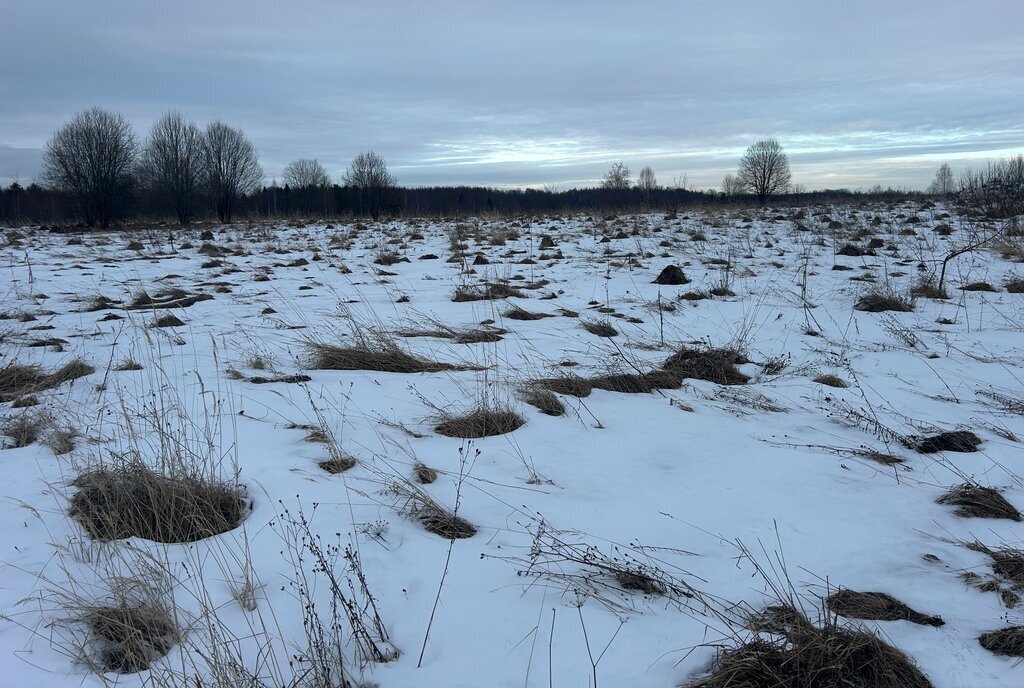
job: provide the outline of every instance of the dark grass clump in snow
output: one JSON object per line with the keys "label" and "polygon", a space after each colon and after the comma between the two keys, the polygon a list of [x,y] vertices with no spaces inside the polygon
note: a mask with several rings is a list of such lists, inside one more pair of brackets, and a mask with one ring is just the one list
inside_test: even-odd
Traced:
{"label": "dark grass clump in snow", "polygon": [[565,407],[556,394],[549,390],[543,388],[538,385],[528,385],[521,390],[520,396],[524,402],[536,408],[546,415],[553,416],[561,416],[565,414]]}
{"label": "dark grass clump in snow", "polygon": [[940,288],[936,282],[932,279],[922,279],[912,286],[910,291],[911,297],[917,297],[941,300],[948,299],[949,295],[944,288]]}
{"label": "dark grass clump in snow", "polygon": [[582,324],[583,328],[589,333],[599,337],[611,338],[616,336],[619,334],[618,330],[609,323],[598,321],[583,321]]}
{"label": "dark grass clump in snow", "polygon": [[122,674],[133,674],[148,669],[152,663],[167,655],[177,640],[178,631],[170,613],[164,606],[157,604],[130,605],[124,602],[116,606],[99,606],[86,610],[80,618],[90,633],[86,652],[87,661],[101,671]]}
{"label": "dark grass clump in snow", "polygon": [[945,622],[938,616],[926,615],[916,611],[904,603],[886,593],[878,592],[860,592],[848,589],[841,589],[824,600],[830,611],[844,617],[856,619],[885,621],[906,620],[919,625],[942,626]]}
{"label": "dark grass clump in snow", "polygon": [[241,487],[236,484],[192,474],[171,476],[163,475],[136,460],[116,466],[98,468],[78,476],[71,485],[79,489],[71,499],[70,514],[96,540],[107,541],[136,537],[163,543],[181,543],[192,542],[230,531],[239,525],[249,510],[249,504]]}
{"label": "dark grass clump in snow", "polygon": [[712,664],[710,674],[685,684],[685,688],[839,688],[931,688],[932,683],[905,654],[865,629],[844,626],[828,618],[820,625],[813,624],[803,613],[791,606],[767,608],[760,622],[772,628],[768,631],[756,633],[754,638],[735,647],[720,649]]}
{"label": "dark grass clump in snow", "polygon": [[528,298],[525,293],[515,288],[505,284],[499,283],[488,283],[481,287],[463,286],[457,287],[451,300],[454,302],[468,302],[486,300],[498,300],[511,297],[524,298]]}
{"label": "dark grass clump in snow", "polygon": [[935,453],[945,451],[967,453],[976,452],[983,441],[971,431],[960,430],[941,433],[921,439],[916,446],[917,451],[921,453]]}
{"label": "dark grass clump in snow", "polygon": [[158,328],[171,327],[177,327],[184,326],[186,323],[171,313],[157,318],[152,324],[152,327]]}
{"label": "dark grass clump in snow", "polygon": [[574,375],[559,376],[561,377],[539,379],[533,382],[535,385],[554,393],[581,398],[587,397],[591,394],[593,387],[590,381],[580,376]]}
{"label": "dark grass clump in snow", "polygon": [[361,370],[402,373],[420,373],[459,370],[456,366],[431,360],[413,355],[390,343],[381,343],[375,347],[362,343],[356,346],[343,347],[316,341],[308,341],[306,345],[309,356],[307,368],[317,370]]}
{"label": "dark grass clump in snow", "polygon": [[318,465],[321,469],[330,474],[339,474],[349,470],[354,467],[357,463],[355,459],[346,455],[341,456],[336,456],[319,462]]}
{"label": "dark grass clump in snow", "polygon": [[466,414],[447,416],[434,428],[437,433],[448,437],[472,439],[494,436],[512,432],[522,426],[526,422],[518,413],[506,408],[492,408],[488,407],[476,409]]}
{"label": "dark grass clump in snow", "polygon": [[965,483],[952,487],[943,495],[935,501],[940,504],[956,506],[955,514],[962,517],[971,517],[1005,519],[1016,521],[1022,521],[1022,514],[1001,495],[999,491],[992,488],[983,487],[970,483]]}
{"label": "dark grass clump in snow", "polygon": [[528,311],[516,305],[512,305],[502,316],[508,319],[523,321],[533,321],[553,317],[551,314]]}
{"label": "dark grass clump in snow", "polygon": [[836,388],[846,388],[849,386],[847,382],[838,376],[831,374],[818,375],[813,380],[813,382],[824,385]]}
{"label": "dark grass clump in snow", "polygon": [[2,433],[5,439],[4,448],[20,448],[29,446],[39,440],[48,421],[43,414],[31,412],[23,412],[12,417],[5,419],[2,424]]}
{"label": "dark grass clump in snow", "polygon": [[201,293],[191,294],[179,288],[169,288],[157,292],[152,296],[143,291],[136,295],[130,304],[125,306],[126,310],[157,309],[185,308],[199,302],[213,299],[213,295]]}
{"label": "dark grass clump in snow", "polygon": [[898,294],[878,291],[872,291],[863,295],[854,305],[855,310],[874,313],[879,312],[913,312],[913,303]]}
{"label": "dark grass clump in snow", "polygon": [[11,363],[0,369],[0,402],[10,401],[20,397],[36,393],[59,386],[66,382],[95,373],[95,368],[78,359],[76,359],[50,373],[46,373],[41,367],[34,365],[23,365],[15,363]]}
{"label": "dark grass clump in snow", "polygon": [[979,643],[987,650],[997,655],[1017,657],[1024,657],[1024,626],[1016,626],[983,633],[978,639]]}
{"label": "dark grass clump in snow", "polygon": [[683,348],[666,360],[662,369],[676,374],[685,379],[699,379],[723,385],[737,385],[746,384],[750,378],[737,369],[736,365],[749,362],[742,354],[730,349],[712,349],[700,350]]}
{"label": "dark grass clump in snow", "polygon": [[691,281],[680,267],[676,265],[668,265],[663,269],[652,283],[660,285],[683,285],[687,284]]}
{"label": "dark grass clump in snow", "polygon": [[438,471],[421,463],[416,463],[413,469],[414,476],[418,484],[432,484],[438,479]]}

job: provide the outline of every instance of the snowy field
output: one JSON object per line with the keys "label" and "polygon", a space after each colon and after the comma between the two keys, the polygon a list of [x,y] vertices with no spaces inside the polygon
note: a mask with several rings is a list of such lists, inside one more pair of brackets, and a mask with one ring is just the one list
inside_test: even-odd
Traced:
{"label": "snowy field", "polygon": [[[190,230],[60,234],[31,229],[4,230],[0,395],[5,436],[0,459],[0,685],[46,687],[115,685],[558,686],[680,687],[705,675],[719,651],[749,641],[748,613],[788,599],[813,621],[865,629],[906,654],[935,687],[1024,686],[1024,665],[981,646],[979,635],[1021,624],[1018,596],[1024,589],[1021,519],[1024,421],[1024,272],[1020,237],[999,238],[948,260],[944,299],[909,294],[938,273],[946,256],[993,229],[919,203],[754,211],[694,210],[670,214],[314,224],[202,226]],[[143,609],[163,625],[126,641],[101,623],[103,609]],[[216,535],[208,518],[184,528],[197,485],[221,490]],[[840,590],[888,593],[885,613],[849,611]],[[135,478],[145,487],[128,508],[115,491]],[[688,284],[654,283],[673,264]],[[172,509],[173,528],[146,504]]]}

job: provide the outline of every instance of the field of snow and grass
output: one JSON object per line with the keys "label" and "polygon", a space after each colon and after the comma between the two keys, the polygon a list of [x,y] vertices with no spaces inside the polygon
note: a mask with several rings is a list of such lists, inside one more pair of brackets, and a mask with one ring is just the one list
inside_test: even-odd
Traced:
{"label": "field of snow and grass", "polygon": [[755,211],[700,211],[634,216],[260,225],[81,234],[4,230],[0,379],[4,449],[0,454],[0,648],[2,685],[337,686],[600,686],[765,685],[796,663],[850,673],[851,685],[1007,686],[1024,684],[1024,630],[984,635],[1021,625],[1023,484],[1024,366],[1024,254],[1015,231],[949,260],[942,295],[936,279],[944,258],[991,229],[947,214],[941,206],[906,204]]}

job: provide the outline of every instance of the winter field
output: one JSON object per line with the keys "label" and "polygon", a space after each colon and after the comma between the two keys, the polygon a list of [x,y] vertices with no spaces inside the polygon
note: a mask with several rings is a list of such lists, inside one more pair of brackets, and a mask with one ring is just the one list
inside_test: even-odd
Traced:
{"label": "winter field", "polygon": [[4,229],[0,378],[4,442],[0,458],[0,686],[371,686],[646,687],[771,685],[798,663],[822,667],[834,685],[974,687],[1024,685],[1024,630],[987,634],[1022,625],[1024,469],[1024,237],[1013,227],[966,220],[938,205],[913,203],[758,210],[697,210],[667,214],[223,226],[79,234]]}

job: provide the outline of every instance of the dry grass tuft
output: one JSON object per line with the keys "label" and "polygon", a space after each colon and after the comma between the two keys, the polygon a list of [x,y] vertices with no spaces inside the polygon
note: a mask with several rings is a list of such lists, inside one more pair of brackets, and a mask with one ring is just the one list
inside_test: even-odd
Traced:
{"label": "dry grass tuft", "polygon": [[64,383],[93,373],[96,369],[79,359],[76,359],[50,373],[45,373],[40,366],[11,363],[0,369],[0,402],[9,401],[56,387]]}
{"label": "dry grass tuft", "polygon": [[984,633],[978,638],[979,643],[986,649],[995,654],[1005,656],[1024,657],[1024,626],[1017,626]]}
{"label": "dry grass tuft", "polygon": [[849,386],[847,382],[838,376],[831,374],[824,374],[814,378],[812,382],[836,388],[846,388]]}
{"label": "dry grass tuft", "polygon": [[617,336],[619,333],[617,329],[613,327],[610,323],[597,321],[583,321],[582,324],[583,328],[588,332],[596,336],[609,338]]}
{"label": "dry grass tuft", "polygon": [[723,385],[744,385],[750,378],[737,369],[735,365],[749,362],[746,358],[734,350],[726,349],[712,349],[700,350],[683,348],[666,360],[663,366],[664,370],[674,373],[685,379],[699,379]]}
{"label": "dry grass tuft", "polygon": [[859,592],[847,589],[842,589],[825,599],[828,608],[834,613],[844,617],[856,619],[889,621],[906,620],[919,625],[941,626],[945,623],[940,617],[925,615],[914,610],[904,603],[886,593],[876,592]]}
{"label": "dry grass tuft", "polygon": [[512,305],[502,316],[508,319],[526,321],[533,321],[553,317],[551,314],[545,313],[533,312],[522,308],[517,305]]}
{"label": "dry grass tuft", "polygon": [[539,379],[535,380],[533,384],[540,388],[545,389],[553,393],[582,398],[589,396],[593,388],[589,380],[580,376],[572,375],[566,375],[560,377]]}
{"label": "dry grass tuft", "polygon": [[71,484],[79,489],[71,499],[70,515],[95,539],[105,541],[136,537],[163,543],[177,543],[192,542],[230,531],[239,525],[250,508],[243,489],[239,485],[184,472],[173,476],[162,475],[139,461],[131,460],[116,466],[98,468],[79,475]]}
{"label": "dry grass tuft", "polygon": [[318,370],[361,370],[402,373],[422,373],[461,369],[453,365],[434,361],[410,354],[391,342],[380,340],[373,342],[361,342],[358,346],[344,347],[311,340],[305,343],[310,357],[307,368]]}
{"label": "dry grass tuft", "polygon": [[452,302],[468,302],[486,300],[498,300],[511,297],[524,298],[528,298],[525,293],[506,284],[498,283],[488,283],[482,287],[460,286],[456,288],[452,298]]}
{"label": "dry grass tuft", "polygon": [[566,410],[564,405],[558,397],[552,392],[537,385],[528,385],[521,390],[521,397],[524,402],[538,409],[546,415],[553,416],[563,416]]}
{"label": "dry grass tuft", "polygon": [[152,324],[152,327],[158,328],[169,327],[178,327],[186,325],[184,321],[172,314],[169,314],[156,318]]}
{"label": "dry grass tuft", "polygon": [[184,308],[199,302],[213,299],[212,295],[200,293],[196,294],[191,294],[179,288],[170,288],[156,292],[153,296],[143,291],[136,295],[130,304],[125,306],[126,310],[155,309]]}
{"label": "dry grass tuft", "polygon": [[339,474],[349,470],[354,467],[358,463],[355,459],[346,455],[341,456],[332,456],[332,458],[321,461],[318,464],[320,468],[330,474]]}
{"label": "dry grass tuft", "polygon": [[992,488],[983,487],[970,483],[965,483],[950,488],[948,492],[936,500],[939,504],[956,506],[955,514],[962,517],[995,518],[1022,521],[1022,514],[996,490]]}
{"label": "dry grass tuft", "polygon": [[152,663],[167,655],[178,638],[178,630],[168,609],[162,605],[151,601],[133,604],[125,599],[115,606],[99,606],[85,610],[79,619],[89,631],[87,659],[98,670],[123,674],[133,674],[148,669]]}
{"label": "dry grass tuft", "polygon": [[416,482],[420,484],[432,484],[438,479],[438,471],[421,463],[416,463],[413,470]]}
{"label": "dry grass tuft", "polygon": [[839,688],[931,688],[932,684],[907,656],[867,630],[845,626],[826,618],[822,624],[816,626],[800,611],[791,606],[767,608],[758,623],[771,629],[758,631],[753,639],[736,647],[720,649],[712,665],[710,675],[686,684],[686,688]]}
{"label": "dry grass tuft", "polygon": [[967,453],[976,452],[983,441],[970,431],[962,430],[946,432],[921,439],[916,446],[917,451],[921,453],[934,453],[944,451],[949,451]]}
{"label": "dry grass tuft", "polygon": [[510,409],[485,407],[476,409],[469,413],[458,416],[447,416],[434,428],[437,433],[448,437],[472,439],[494,436],[512,432],[525,424],[525,420],[517,413]]}
{"label": "dry grass tuft", "polygon": [[29,446],[39,440],[48,423],[48,419],[43,414],[32,412],[23,412],[15,416],[5,419],[2,426],[2,435],[10,442],[5,442],[4,448],[20,448]]}
{"label": "dry grass tuft", "polygon": [[912,286],[910,293],[912,297],[917,297],[941,300],[950,298],[944,288],[939,288],[938,284],[932,279],[922,279]]}
{"label": "dry grass tuft", "polygon": [[877,291],[873,291],[865,294],[855,303],[854,309],[860,311],[873,313],[894,311],[895,312],[913,312],[913,304],[905,298],[897,294]]}

